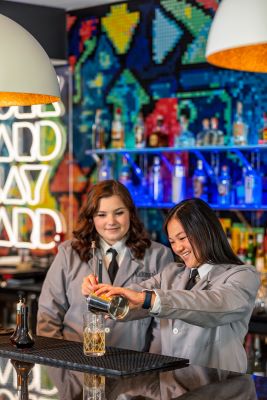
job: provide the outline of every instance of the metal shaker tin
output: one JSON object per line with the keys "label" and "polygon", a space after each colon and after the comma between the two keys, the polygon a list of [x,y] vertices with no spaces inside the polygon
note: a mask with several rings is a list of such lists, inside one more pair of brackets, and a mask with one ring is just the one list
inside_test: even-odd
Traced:
{"label": "metal shaker tin", "polygon": [[109,315],[112,319],[117,320],[122,319],[128,314],[129,310],[129,305],[128,300],[124,297],[119,295],[108,298],[104,296],[97,296],[92,294],[87,297],[88,310],[95,313],[105,313]]}

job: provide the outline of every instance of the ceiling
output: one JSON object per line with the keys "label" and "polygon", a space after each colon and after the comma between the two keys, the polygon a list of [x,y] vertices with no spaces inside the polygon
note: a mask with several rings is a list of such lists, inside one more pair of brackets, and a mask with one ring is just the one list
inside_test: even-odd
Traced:
{"label": "ceiling", "polygon": [[72,10],[76,9],[85,8],[101,5],[118,2],[121,2],[118,0],[66,0],[6,0],[9,1],[13,1],[17,3],[25,3],[37,5],[42,6],[46,6],[53,7],[62,8],[66,10]]}

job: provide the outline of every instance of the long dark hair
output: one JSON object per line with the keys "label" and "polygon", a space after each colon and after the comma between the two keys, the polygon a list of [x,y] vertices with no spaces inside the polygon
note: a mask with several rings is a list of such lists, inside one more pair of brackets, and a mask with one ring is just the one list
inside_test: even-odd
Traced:
{"label": "long dark hair", "polygon": [[217,264],[231,264],[242,265],[243,263],[235,254],[230,246],[221,224],[215,213],[206,202],[198,198],[192,198],[181,202],[170,210],[164,223],[164,229],[167,235],[168,234],[167,229],[169,221],[173,218],[177,219],[181,223],[191,245],[193,249],[195,256],[200,264],[206,263]]}
{"label": "long dark hair", "polygon": [[145,229],[143,224],[137,215],[137,211],[131,196],[129,192],[125,186],[119,182],[114,180],[105,180],[94,185],[88,193],[87,200],[81,209],[78,218],[78,223],[77,228],[73,231],[74,239],[72,242],[72,246],[78,253],[81,259],[87,262],[91,257],[91,245],[92,241],[95,241],[97,247],[99,247],[99,236],[95,228],[93,218],[99,208],[100,199],[110,197],[114,195],[119,196],[127,209],[128,209],[130,217],[130,227],[128,233],[128,237],[126,242],[126,246],[129,247],[133,254],[138,259],[143,259],[146,249],[151,246],[151,242]]}

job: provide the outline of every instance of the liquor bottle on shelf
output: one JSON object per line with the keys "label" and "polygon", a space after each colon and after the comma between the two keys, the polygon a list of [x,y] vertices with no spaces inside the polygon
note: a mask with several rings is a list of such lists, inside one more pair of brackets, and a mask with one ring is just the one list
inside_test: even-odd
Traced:
{"label": "liquor bottle on shelf", "polygon": [[159,156],[154,157],[152,168],[151,166],[150,177],[149,181],[150,195],[151,199],[155,202],[163,202],[164,195],[163,190],[163,181],[162,174],[161,161]]}
{"label": "liquor bottle on shelf", "polygon": [[246,205],[260,205],[262,202],[262,181],[259,172],[253,169],[246,168],[245,176],[244,178],[244,182],[245,196],[244,201]]}
{"label": "liquor bottle on shelf", "polygon": [[246,263],[246,256],[247,250],[245,244],[245,236],[243,231],[240,231],[240,236],[239,247],[237,253],[237,255],[244,264]]}
{"label": "liquor bottle on shelf", "polygon": [[261,128],[259,132],[259,136],[258,141],[259,144],[267,144],[267,114],[265,111],[263,114],[263,120]]}
{"label": "liquor bottle on shelf", "polygon": [[241,176],[237,180],[235,183],[234,187],[235,195],[235,203],[238,205],[243,205],[245,201],[245,183],[246,167],[243,167]]}
{"label": "liquor bottle on shelf", "polygon": [[119,179],[118,179],[131,193],[133,188],[131,173],[131,169],[129,164],[127,158],[123,156],[122,158],[122,162],[121,167],[119,173]]}
{"label": "liquor bottle on shelf", "polygon": [[248,130],[248,126],[243,117],[243,105],[241,101],[237,101],[236,111],[233,124],[233,144],[236,145],[246,145],[247,143]]}
{"label": "liquor bottle on shelf", "polygon": [[251,233],[249,233],[248,238],[248,242],[246,256],[246,264],[253,265],[255,265],[255,252],[254,235]]}
{"label": "liquor bottle on shelf", "polygon": [[222,132],[219,128],[219,122],[217,117],[212,117],[211,120],[210,139],[209,144],[212,145],[222,145],[226,144],[224,142],[225,140],[223,130]]}
{"label": "liquor bottle on shelf", "polygon": [[144,148],[146,144],[146,136],[144,120],[143,115],[142,113],[139,113],[136,123],[134,127],[135,139],[135,147],[138,148]]}
{"label": "liquor bottle on shelf", "polygon": [[101,116],[102,118],[102,110],[97,108],[95,116],[95,121],[92,127],[92,148],[95,149],[101,149],[105,148],[105,130],[102,121]]}
{"label": "liquor bottle on shelf", "polygon": [[20,310],[21,317],[20,320],[18,328],[18,332],[17,336],[13,339],[13,343],[16,347],[21,349],[30,348],[34,345],[34,341],[29,331],[28,326],[28,307],[26,304],[22,304]]}
{"label": "liquor bottle on shelf", "polygon": [[179,136],[176,137],[175,144],[178,147],[193,147],[195,144],[195,138],[193,132],[191,132],[188,128],[189,122],[186,116],[185,115],[181,115],[180,120],[181,131]]}
{"label": "liquor bottle on shelf", "polygon": [[168,147],[168,142],[169,138],[168,137],[168,133],[166,129],[164,121],[164,117],[162,115],[158,115],[156,119],[156,125],[153,130],[150,134],[148,138],[148,147]]}
{"label": "liquor bottle on shelf", "polygon": [[186,181],[185,168],[182,164],[181,158],[178,154],[175,159],[175,163],[173,168],[172,179],[172,201],[173,203],[177,203],[185,199],[186,195]]}
{"label": "liquor bottle on shelf", "polygon": [[98,168],[98,181],[108,180],[109,179],[113,179],[113,169],[111,163],[111,161],[108,156],[104,156],[102,160],[101,159],[100,164]]}
{"label": "liquor bottle on shelf", "polygon": [[122,122],[121,109],[119,108],[118,107],[115,111],[114,119],[112,123],[111,134],[111,147],[114,148],[123,148],[124,146],[124,127]]}
{"label": "liquor bottle on shelf", "polygon": [[263,273],[265,270],[265,260],[264,241],[264,237],[262,233],[257,233],[256,240],[256,249],[255,266],[258,272]]}
{"label": "liquor bottle on shelf", "polygon": [[207,176],[204,170],[202,160],[198,160],[197,163],[197,167],[194,172],[193,177],[193,189],[194,197],[199,198],[200,198],[205,201],[208,201],[207,188]]}
{"label": "liquor bottle on shelf", "polygon": [[218,179],[218,204],[220,205],[229,206],[231,203],[231,180],[228,167],[227,165],[223,165],[221,170],[221,174]]}
{"label": "liquor bottle on shelf", "polygon": [[197,134],[196,139],[196,145],[199,146],[203,146],[206,142],[205,138],[206,138],[209,132],[210,128],[210,122],[208,118],[204,118],[202,121],[202,130]]}

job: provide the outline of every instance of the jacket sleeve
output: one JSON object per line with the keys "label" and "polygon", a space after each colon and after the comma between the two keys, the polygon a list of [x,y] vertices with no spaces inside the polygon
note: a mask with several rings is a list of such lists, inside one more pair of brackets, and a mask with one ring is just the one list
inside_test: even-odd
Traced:
{"label": "jacket sleeve", "polygon": [[257,273],[250,269],[243,267],[245,269],[240,269],[232,273],[226,280],[226,281],[214,286],[208,290],[195,289],[190,291],[186,290],[165,290],[157,289],[155,290],[160,298],[161,306],[161,311],[155,316],[162,318],[179,319],[191,324],[203,327],[213,327],[226,324],[243,319],[252,313],[257,292],[260,283],[259,278]]}
{"label": "jacket sleeve", "polygon": [[63,246],[59,246],[59,251],[49,269],[42,287],[42,289],[39,300],[37,319],[37,335],[46,336],[59,338],[63,338],[62,332],[63,330],[63,323],[65,314],[69,306],[66,294],[66,277],[67,257]]}

